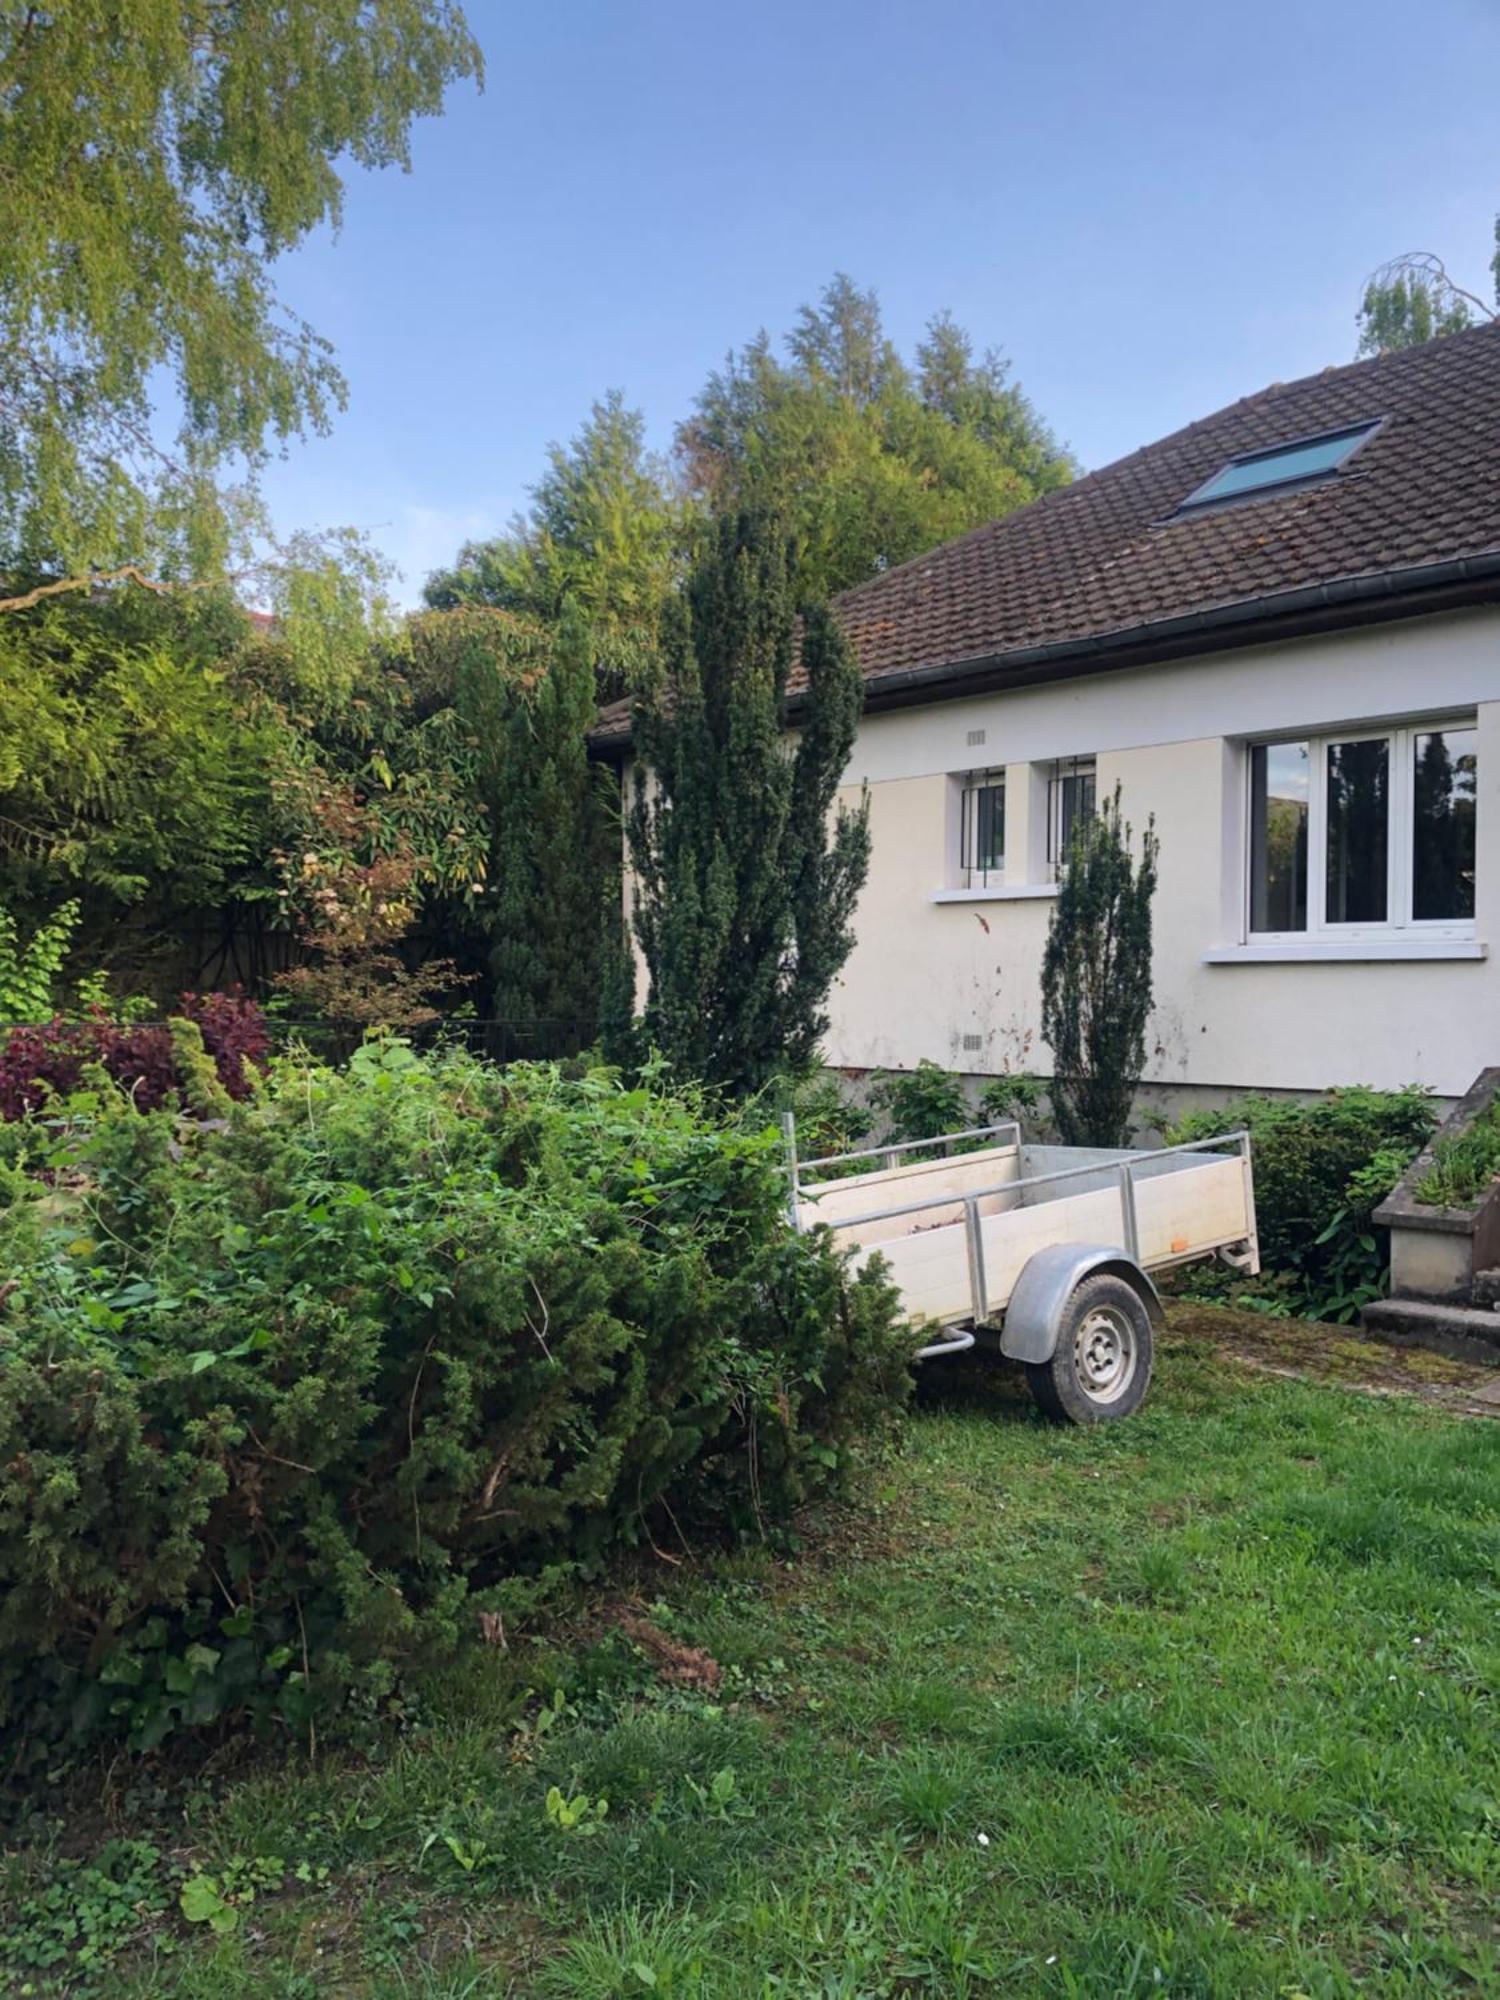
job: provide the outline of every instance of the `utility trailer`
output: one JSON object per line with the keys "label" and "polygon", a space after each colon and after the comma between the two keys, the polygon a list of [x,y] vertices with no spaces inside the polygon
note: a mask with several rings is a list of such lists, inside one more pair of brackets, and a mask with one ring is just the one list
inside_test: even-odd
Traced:
{"label": "utility trailer", "polygon": [[1250,1139],[1244,1130],[1184,1146],[1127,1151],[1025,1144],[1014,1122],[802,1162],[797,1157],[795,1123],[784,1120],[790,1164],[790,1219],[798,1232],[823,1223],[859,1264],[881,1255],[912,1322],[932,1332],[916,1359],[960,1352],[980,1344],[1024,1365],[1036,1401],[1053,1416],[1082,1424],[1127,1416],[1147,1393],[1162,1306],[1151,1273],[1212,1255],[1249,1274],[1259,1269]]}

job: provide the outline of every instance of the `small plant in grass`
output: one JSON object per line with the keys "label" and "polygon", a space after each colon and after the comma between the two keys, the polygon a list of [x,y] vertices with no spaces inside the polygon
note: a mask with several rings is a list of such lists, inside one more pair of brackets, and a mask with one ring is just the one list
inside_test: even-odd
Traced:
{"label": "small plant in grass", "polygon": [[89,1864],[62,1861],[44,1887],[8,1906],[0,1923],[0,1985],[6,1993],[103,1991],[110,1983],[112,1964],[162,1918],[171,1902],[164,1856],[149,1841],[128,1838],[110,1841]]}
{"label": "small plant in grass", "polygon": [[715,1772],[706,1786],[701,1784],[690,1775],[685,1780],[688,1790],[700,1812],[707,1816],[723,1821],[754,1817],[754,1806],[739,1790],[737,1775],[733,1767],[723,1767]]}
{"label": "small plant in grass", "polygon": [[558,1785],[552,1785],[547,1792],[544,1807],[547,1822],[564,1834],[587,1836],[597,1834],[608,1813],[608,1801],[605,1797],[591,1798],[582,1792],[569,1797]]}
{"label": "small plant in grass", "polygon": [[1432,1163],[1416,1185],[1415,1199],[1424,1206],[1475,1207],[1500,1176],[1500,1102],[1492,1102],[1466,1129],[1438,1140],[1434,1145]]}

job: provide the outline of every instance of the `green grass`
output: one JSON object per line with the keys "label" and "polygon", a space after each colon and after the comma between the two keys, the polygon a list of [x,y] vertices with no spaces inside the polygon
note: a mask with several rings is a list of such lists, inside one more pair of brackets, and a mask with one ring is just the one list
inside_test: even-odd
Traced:
{"label": "green grass", "polygon": [[[1230,1372],[1207,1343],[1176,1341],[1146,1410],[1126,1424],[1086,1433],[1050,1428],[1009,1387],[959,1368],[913,1420],[909,1448],[859,1510],[831,1523],[799,1558],[719,1557],[639,1580],[658,1623],[724,1665],[717,1696],[665,1688],[635,1647],[600,1625],[507,1656],[478,1648],[425,1694],[426,1717],[372,1753],[299,1760],[173,1796],[114,1768],[99,1827],[154,1842],[157,1905],[113,1931],[96,1989],[131,2000],[325,1996],[734,1996],[1411,1995],[1500,1991],[1500,1424],[1460,1420],[1409,1401]],[[50,1936],[34,1899],[59,1882],[81,1903],[106,1892],[60,1869],[67,1826],[14,1852],[0,1935]],[[176,1917],[179,1871],[253,1883],[267,1880],[219,1938]],[[546,1809],[551,1787],[609,1808],[568,1831]],[[539,1728],[540,1689],[567,1693]]]}
{"label": "green grass", "polygon": [[1415,1190],[1416,1200],[1423,1205],[1462,1207],[1475,1207],[1500,1174],[1500,1104],[1492,1103],[1469,1126],[1459,1132],[1434,1142],[1432,1164],[1420,1179]]}

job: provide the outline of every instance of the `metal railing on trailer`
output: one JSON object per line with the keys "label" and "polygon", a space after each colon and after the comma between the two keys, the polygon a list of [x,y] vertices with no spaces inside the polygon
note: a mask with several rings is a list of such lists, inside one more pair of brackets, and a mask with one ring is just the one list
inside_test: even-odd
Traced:
{"label": "metal railing on trailer", "polygon": [[[1134,1178],[1165,1158],[1212,1153],[1233,1145],[1240,1155],[1245,1184],[1245,1212],[1252,1230],[1241,1249],[1222,1247],[1215,1254],[1237,1268],[1254,1268],[1258,1262],[1250,1133],[1242,1127],[1208,1139],[1147,1150],[1125,1150],[1038,1175],[1023,1176],[955,1194],[951,1189],[911,1201],[885,1205],[838,1219],[839,1231],[848,1231],[941,1208],[963,1207],[973,1328],[983,1326],[991,1319],[978,1205],[987,1200],[1114,1171],[1120,1194],[1123,1238],[1120,1249],[1143,1270]],[[1011,1131],[1019,1150],[1019,1127],[1013,1120],[922,1141],[900,1142],[799,1163],[796,1151],[794,1118],[789,1114],[782,1120],[787,1143],[792,1227],[802,1229],[801,1204],[818,1196],[808,1194],[802,1177],[813,1170],[867,1158],[884,1158],[891,1169],[900,1166],[902,1154]],[[917,1360],[962,1351],[975,1344],[971,1329],[917,1350]],[[1188,1258],[1152,1259],[1152,1268],[1163,1269]],[[826,1192],[838,1183],[828,1183],[818,1192]]]}

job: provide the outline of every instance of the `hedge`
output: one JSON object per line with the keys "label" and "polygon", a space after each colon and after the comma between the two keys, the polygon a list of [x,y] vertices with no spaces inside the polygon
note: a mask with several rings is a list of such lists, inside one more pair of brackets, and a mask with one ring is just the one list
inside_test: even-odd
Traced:
{"label": "hedge", "polygon": [[1435,1109],[1431,1095],[1416,1086],[1388,1093],[1360,1087],[1335,1090],[1309,1101],[1249,1094],[1224,1109],[1193,1113],[1163,1135],[1167,1144],[1187,1143],[1242,1124],[1250,1130],[1263,1281],[1249,1289],[1227,1274],[1195,1269],[1187,1282],[1198,1292],[1230,1291],[1310,1317],[1352,1321],[1361,1305],[1382,1292],[1389,1245],[1370,1218],[1434,1129]]}
{"label": "hedge", "polygon": [[760,1532],[840,1482],[890,1429],[908,1390],[908,1344],[892,1289],[877,1271],[854,1275],[825,1235],[787,1232],[777,1133],[717,1123],[698,1100],[538,1064],[500,1071],[459,1053],[422,1057],[395,1041],[363,1049],[342,1073],[299,1058],[275,1061],[254,1096],[213,1118],[136,1109],[96,1073],[76,1116],[0,1126],[0,1370],[0,1722],[15,1766],[103,1730],[148,1748],[172,1731],[243,1713],[290,1726],[353,1694],[379,1699],[408,1662],[449,1648],[485,1614],[511,1615],[560,1574],[594,1572],[622,1540]]}

